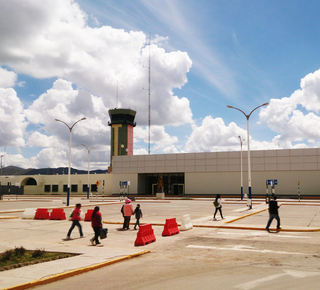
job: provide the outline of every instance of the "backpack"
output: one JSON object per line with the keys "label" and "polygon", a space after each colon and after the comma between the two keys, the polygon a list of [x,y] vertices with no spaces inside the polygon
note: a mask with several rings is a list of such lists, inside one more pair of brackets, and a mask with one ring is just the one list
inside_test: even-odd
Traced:
{"label": "backpack", "polygon": [[216,199],[213,203],[215,207],[219,207],[219,203]]}

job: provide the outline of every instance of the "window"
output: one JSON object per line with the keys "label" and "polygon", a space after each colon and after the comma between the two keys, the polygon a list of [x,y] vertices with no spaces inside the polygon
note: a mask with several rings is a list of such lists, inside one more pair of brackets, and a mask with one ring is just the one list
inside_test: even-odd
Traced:
{"label": "window", "polygon": [[58,192],[59,190],[59,186],[57,185],[52,185],[52,192]]}
{"label": "window", "polygon": [[67,187],[66,183],[64,186],[63,184],[63,192],[67,192],[68,185]]}
{"label": "window", "polygon": [[78,192],[78,185],[74,184],[72,185],[71,186],[71,192]]}
{"label": "window", "polygon": [[91,192],[97,192],[97,185],[95,184],[91,184]]}
{"label": "window", "polygon": [[51,185],[45,185],[44,188],[44,192],[51,192]]}

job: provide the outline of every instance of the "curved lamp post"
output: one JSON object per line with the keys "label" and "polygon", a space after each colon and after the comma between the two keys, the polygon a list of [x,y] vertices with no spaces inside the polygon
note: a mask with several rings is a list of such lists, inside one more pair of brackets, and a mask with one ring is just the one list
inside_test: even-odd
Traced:
{"label": "curved lamp post", "polygon": [[83,118],[75,122],[71,127],[66,123],[65,122],[58,119],[55,119],[55,121],[61,122],[67,126],[70,132],[69,150],[69,158],[68,175],[68,180],[67,197],[67,201],[66,205],[69,206],[70,192],[70,183],[71,159],[71,152],[72,134],[72,130],[75,125],[79,122],[83,120],[86,120],[86,117],[83,117]]}
{"label": "curved lamp post", "polygon": [[95,148],[94,145],[92,148],[88,149],[88,148],[85,144],[81,144],[87,149],[88,153],[88,176],[87,191],[87,199],[89,199],[89,184],[90,184],[89,182],[90,178],[89,180],[90,174],[90,154],[91,150]]}
{"label": "curved lamp post", "polygon": [[228,105],[227,108],[230,108],[235,109],[239,111],[244,114],[247,120],[247,134],[248,160],[248,197],[250,201],[249,208],[252,209],[252,201],[251,182],[251,171],[250,156],[250,152],[249,133],[249,119],[252,113],[257,109],[263,106],[266,106],[270,103],[265,103],[253,109],[249,114],[245,114],[241,109],[231,106]]}
{"label": "curved lamp post", "polygon": [[245,141],[245,139],[242,139],[241,136],[238,136],[238,137],[240,140],[241,151],[240,160],[241,177],[241,200],[243,200],[243,171],[242,167],[243,169],[242,162],[242,149],[243,141]]}

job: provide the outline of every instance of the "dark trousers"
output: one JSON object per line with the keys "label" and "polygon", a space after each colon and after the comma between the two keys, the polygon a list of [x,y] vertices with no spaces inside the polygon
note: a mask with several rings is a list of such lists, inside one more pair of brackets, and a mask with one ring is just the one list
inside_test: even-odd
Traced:
{"label": "dark trousers", "polygon": [[93,227],[93,228],[95,235],[93,239],[97,245],[98,243],[99,245],[99,239],[98,239],[100,235],[101,229],[101,227]]}
{"label": "dark trousers", "polygon": [[72,220],[72,224],[68,232],[67,236],[70,237],[72,231],[75,227],[76,225],[79,229],[80,236],[83,236],[82,227],[79,221],[77,220]]}
{"label": "dark trousers", "polygon": [[277,220],[277,228],[281,227],[280,226],[280,219],[279,215],[275,214],[269,214],[269,218],[266,228],[268,229],[270,227],[271,223],[274,218]]}
{"label": "dark trousers", "polygon": [[220,205],[220,207],[216,207],[214,215],[214,219],[218,210],[219,210],[221,218],[223,218],[221,207]]}
{"label": "dark trousers", "polygon": [[124,229],[129,229],[129,227],[131,216],[124,216],[123,230]]}
{"label": "dark trousers", "polygon": [[136,228],[137,224],[140,228],[140,221],[139,223],[140,219],[141,218],[137,218],[136,221],[134,228]]}

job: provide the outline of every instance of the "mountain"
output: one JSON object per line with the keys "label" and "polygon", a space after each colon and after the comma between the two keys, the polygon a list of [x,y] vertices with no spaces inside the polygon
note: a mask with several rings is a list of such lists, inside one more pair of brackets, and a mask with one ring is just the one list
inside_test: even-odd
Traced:
{"label": "mountain", "polygon": [[[8,167],[3,167],[2,170],[1,175],[36,175],[38,174],[43,175],[68,174],[68,167],[50,168],[32,169],[34,168],[25,169],[13,166],[6,166]],[[85,174],[89,173],[85,170],[80,170],[72,168],[71,169],[71,174]],[[107,170],[103,170],[97,169],[99,170],[94,170],[90,171],[91,174],[102,174],[107,173]]]}

